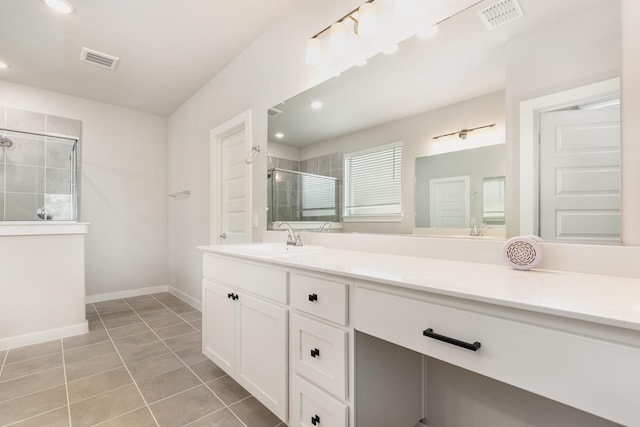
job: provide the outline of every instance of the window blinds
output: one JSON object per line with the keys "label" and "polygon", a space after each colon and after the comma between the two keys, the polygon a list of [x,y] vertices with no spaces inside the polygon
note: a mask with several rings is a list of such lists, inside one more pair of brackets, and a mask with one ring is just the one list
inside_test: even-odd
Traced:
{"label": "window blinds", "polygon": [[401,215],[402,142],[379,147],[369,150],[352,153],[345,155],[345,216],[367,215],[372,216]]}

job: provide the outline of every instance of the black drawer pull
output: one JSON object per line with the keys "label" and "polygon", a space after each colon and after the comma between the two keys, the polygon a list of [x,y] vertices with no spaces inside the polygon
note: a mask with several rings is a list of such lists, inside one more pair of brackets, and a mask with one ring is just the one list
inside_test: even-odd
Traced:
{"label": "black drawer pull", "polygon": [[236,300],[239,298],[237,294],[232,293],[228,293],[227,296],[229,299]]}
{"label": "black drawer pull", "polygon": [[310,353],[311,357],[315,357],[313,358],[319,357],[320,353],[320,350],[316,348],[312,349],[311,349]]}
{"label": "black drawer pull", "polygon": [[314,294],[309,294],[308,299],[311,302],[318,301],[318,297],[317,294],[313,293]]}
{"label": "black drawer pull", "polygon": [[477,341],[473,343],[469,343],[459,340],[442,335],[434,333],[432,328],[429,328],[423,331],[423,335],[431,338],[451,344],[473,351],[477,351],[481,347],[481,343]]}
{"label": "black drawer pull", "polygon": [[228,293],[227,296],[229,299],[233,299],[234,295],[233,293]]}
{"label": "black drawer pull", "polygon": [[314,425],[316,425],[320,423],[320,418],[316,413],[311,419],[311,423]]}
{"label": "black drawer pull", "polygon": [[235,300],[238,300],[239,296],[236,294],[234,294],[232,298]]}

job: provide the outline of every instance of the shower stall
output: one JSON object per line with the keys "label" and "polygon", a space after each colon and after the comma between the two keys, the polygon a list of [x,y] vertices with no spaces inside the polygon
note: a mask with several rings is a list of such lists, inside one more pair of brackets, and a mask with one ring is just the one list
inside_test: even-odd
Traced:
{"label": "shower stall", "polygon": [[78,148],[78,139],[48,134],[12,130],[0,128],[0,221],[76,221],[78,217],[78,182],[77,178]]}

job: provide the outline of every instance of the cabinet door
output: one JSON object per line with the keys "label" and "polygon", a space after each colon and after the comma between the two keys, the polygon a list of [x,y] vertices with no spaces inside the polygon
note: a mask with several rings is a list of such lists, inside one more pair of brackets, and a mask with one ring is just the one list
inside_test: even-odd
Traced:
{"label": "cabinet door", "polygon": [[230,289],[203,279],[203,353],[208,357],[228,374],[234,376],[234,359],[236,342],[235,323],[236,319],[235,314],[236,306],[235,301],[228,296],[233,292]]}
{"label": "cabinet door", "polygon": [[281,419],[286,420],[288,412],[287,403],[288,364],[287,359],[287,310],[283,308],[246,295],[240,294],[236,304],[238,311],[238,338],[236,364],[236,380]]}

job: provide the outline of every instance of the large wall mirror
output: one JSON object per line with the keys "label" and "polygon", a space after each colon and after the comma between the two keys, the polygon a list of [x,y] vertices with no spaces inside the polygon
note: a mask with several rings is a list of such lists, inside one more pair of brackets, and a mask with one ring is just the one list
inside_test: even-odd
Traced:
{"label": "large wall mirror", "polygon": [[[524,206],[537,221],[530,221],[534,228],[522,228],[529,233],[539,233],[540,218],[553,218],[538,194],[540,177],[556,176],[564,180],[564,188],[555,181],[543,185],[551,191],[573,191],[568,198],[589,198],[588,190],[606,194],[608,215],[590,215],[585,227],[599,227],[598,221],[607,220],[607,243],[619,242],[619,124],[607,123],[609,133],[596,126],[592,133],[575,131],[582,126],[563,122],[556,128],[569,130],[545,150],[562,156],[564,150],[573,155],[575,173],[566,173],[568,166],[556,163],[548,172],[537,160],[521,169],[519,154],[521,131],[528,128],[534,137],[538,134],[542,115],[564,118],[566,111],[607,109],[607,119],[620,106],[614,93],[532,110],[531,123],[521,124],[521,106],[528,101],[615,79],[620,74],[620,0],[518,0],[525,15],[489,31],[477,12],[493,3],[485,0],[439,24],[437,34],[429,39],[410,38],[402,42],[396,54],[371,57],[365,66],[353,68],[273,107],[268,112],[268,228],[275,228],[278,222],[292,222],[295,227],[332,231],[466,236],[473,234],[504,239],[506,230],[518,235],[522,213],[509,206]],[[377,192],[362,190],[353,174],[360,154],[391,146],[400,147],[393,168],[370,166],[365,171]],[[368,214],[352,215],[365,200],[368,206],[394,204],[391,215],[379,215],[369,208]],[[603,146],[608,150],[607,163],[590,162],[593,174],[581,174],[587,158],[597,158]],[[617,125],[618,147],[593,142],[605,134],[615,139]],[[531,192],[509,181],[523,174],[532,187]],[[527,204],[509,203],[510,198],[519,200],[523,191],[538,201]],[[390,203],[377,197],[395,191],[399,197]],[[574,236],[555,234],[548,239],[582,241]],[[584,176],[596,189],[578,183]],[[583,211],[588,212],[599,210],[594,204]],[[398,180],[389,188],[384,180]],[[544,131],[558,136],[558,130]],[[606,177],[606,187],[599,177]]]}

